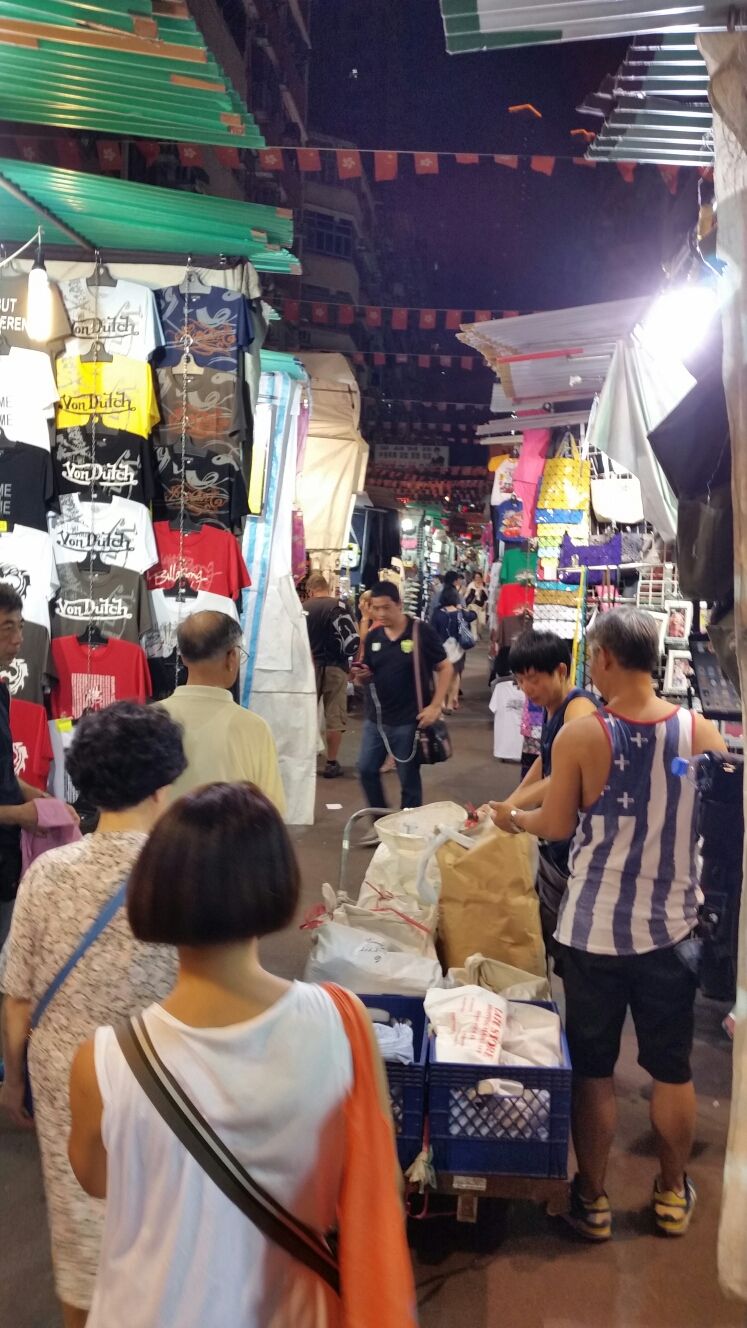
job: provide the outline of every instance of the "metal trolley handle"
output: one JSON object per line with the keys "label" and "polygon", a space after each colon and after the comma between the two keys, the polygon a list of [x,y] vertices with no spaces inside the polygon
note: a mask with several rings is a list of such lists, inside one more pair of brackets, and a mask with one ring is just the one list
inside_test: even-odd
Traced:
{"label": "metal trolley handle", "polygon": [[361,819],[391,814],[391,808],[363,808],[352,815],[347,822],[343,831],[340,865],[339,884],[339,890],[344,892],[348,858],[351,846],[353,826]]}

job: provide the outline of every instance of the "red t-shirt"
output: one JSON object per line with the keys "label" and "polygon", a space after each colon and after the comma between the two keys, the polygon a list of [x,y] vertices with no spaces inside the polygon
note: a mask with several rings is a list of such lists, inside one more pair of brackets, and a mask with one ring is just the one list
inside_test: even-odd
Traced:
{"label": "red t-shirt", "polygon": [[46,711],[43,705],[11,698],[10,707],[10,724],[13,743],[14,771],[16,777],[42,791],[46,791],[53,754]]}
{"label": "red t-shirt", "polygon": [[[250,586],[251,580],[236,537],[228,530],[205,525],[199,532],[185,533],[184,540],[183,572],[192,588],[236,600],[244,587]],[[167,589],[175,586],[180,574],[179,547],[179,529],[173,530],[168,520],[154,523],[154,529],[159,557],[159,563],[148,572],[147,580],[150,590]]]}
{"label": "red t-shirt", "polygon": [[78,719],[87,710],[100,710],[116,701],[131,700],[144,703],[152,693],[145,654],[139,646],[122,640],[111,639],[103,646],[93,648],[89,665],[89,648],[73,636],[57,638],[52,643],[52,653],[58,679],[50,697],[53,718],[68,717]]}
{"label": "red t-shirt", "polygon": [[519,614],[525,611],[532,612],[535,600],[535,588],[525,584],[508,584],[501,587],[497,607],[498,617],[503,618]]}

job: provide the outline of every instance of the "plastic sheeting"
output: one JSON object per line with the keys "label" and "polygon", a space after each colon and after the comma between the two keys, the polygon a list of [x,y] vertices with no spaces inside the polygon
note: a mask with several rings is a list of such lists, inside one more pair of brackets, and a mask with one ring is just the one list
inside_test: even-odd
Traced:
{"label": "plastic sheeting", "polygon": [[589,425],[587,440],[589,447],[597,447],[640,480],[645,518],[667,542],[676,539],[677,519],[677,501],[649,443],[648,435],[670,413],[693,384],[693,378],[678,361],[668,360],[664,363],[654,358],[631,338],[617,343],[608,375]]}
{"label": "plastic sheeting", "polygon": [[357,382],[344,356],[333,354],[306,354],[300,357],[309,375],[311,394],[311,411],[298,497],[304,516],[307,548],[311,551],[338,552],[348,546],[355,494],[364,487],[368,455],[368,448],[359,431],[360,411],[360,393]]}

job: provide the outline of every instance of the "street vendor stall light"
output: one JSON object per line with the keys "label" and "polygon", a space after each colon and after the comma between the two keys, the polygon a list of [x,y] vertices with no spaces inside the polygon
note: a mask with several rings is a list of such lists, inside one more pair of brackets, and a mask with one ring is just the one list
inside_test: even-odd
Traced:
{"label": "street vendor stall light", "polygon": [[403,533],[412,533],[415,529],[415,521],[409,517],[404,517],[401,522],[401,528]]}
{"label": "street vendor stall light", "polygon": [[706,337],[719,308],[718,294],[711,285],[689,284],[670,289],[662,293],[653,304],[637,330],[639,339],[646,349],[654,356],[673,356],[682,361],[686,360]]}
{"label": "street vendor stall light", "polygon": [[40,238],[33,265],[28,276],[27,327],[29,339],[37,343],[48,343],[52,330],[52,294],[44,261]]}

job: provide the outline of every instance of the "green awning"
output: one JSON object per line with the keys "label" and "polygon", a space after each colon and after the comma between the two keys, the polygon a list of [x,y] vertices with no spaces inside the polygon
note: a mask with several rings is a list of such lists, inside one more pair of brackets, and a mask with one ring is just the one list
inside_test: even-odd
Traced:
{"label": "green awning", "polygon": [[[299,260],[287,250],[293,239],[293,214],[283,209],[152,186],[32,163],[0,159],[0,187],[4,179],[25,195],[17,198],[0,188],[0,238],[9,249],[14,242],[22,243],[42,224],[45,244],[74,249],[81,244],[106,252],[222,255],[248,258],[259,271],[282,274],[300,272]],[[76,232],[70,236],[57,222]],[[52,215],[41,216],[39,208]]]}
{"label": "green awning", "polygon": [[646,0],[440,0],[448,51],[452,54],[552,42],[568,42],[665,31],[694,32],[698,30],[727,31],[730,6],[722,0],[704,0],[686,5]]}
{"label": "green awning", "polygon": [[308,382],[308,375],[303,365],[295,356],[282,352],[262,349],[260,353],[260,364],[263,372],[276,372],[283,373],[297,381]]}
{"label": "green awning", "polygon": [[253,148],[264,146],[265,140],[251,114],[209,50],[185,4],[173,4],[173,15],[165,17],[163,0],[0,0],[0,120],[33,123],[128,137],[139,137]]}

